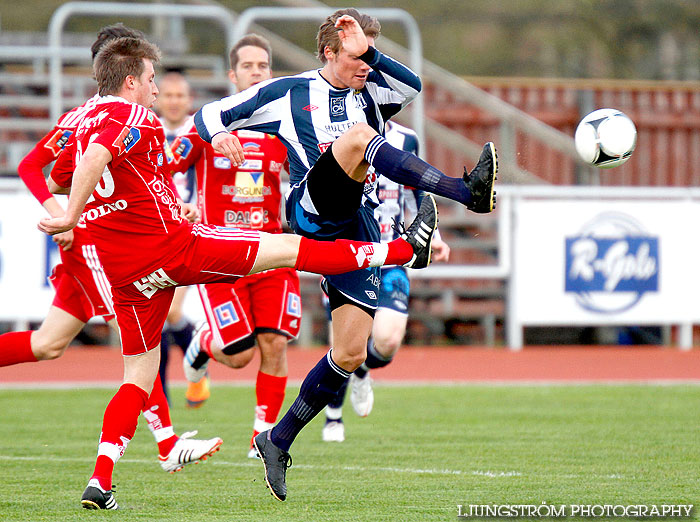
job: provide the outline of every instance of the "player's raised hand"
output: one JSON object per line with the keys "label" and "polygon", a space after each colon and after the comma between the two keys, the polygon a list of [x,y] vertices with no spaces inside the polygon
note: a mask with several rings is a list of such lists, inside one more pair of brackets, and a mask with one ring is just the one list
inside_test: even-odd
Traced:
{"label": "player's raised hand", "polygon": [[74,238],[73,229],[65,232],[57,234],[53,236],[53,240],[57,245],[61,247],[63,251],[67,251],[71,249]]}
{"label": "player's raised hand", "polygon": [[43,232],[52,236],[64,232],[71,230],[75,225],[65,215],[60,217],[46,218],[41,219],[38,225],[38,229]]}
{"label": "player's raised hand", "polygon": [[243,149],[238,138],[228,132],[221,132],[214,135],[211,143],[215,151],[222,154],[230,160],[234,166],[240,166],[245,161]]}
{"label": "player's raised hand", "polygon": [[449,261],[450,249],[449,245],[437,237],[434,237],[432,243],[432,252],[433,250],[432,259],[433,262],[445,262]]}
{"label": "player's raised hand", "polygon": [[359,56],[365,53],[369,46],[367,38],[358,21],[350,15],[343,15],[336,20],[335,27],[339,29],[338,36],[343,47],[350,55]]}

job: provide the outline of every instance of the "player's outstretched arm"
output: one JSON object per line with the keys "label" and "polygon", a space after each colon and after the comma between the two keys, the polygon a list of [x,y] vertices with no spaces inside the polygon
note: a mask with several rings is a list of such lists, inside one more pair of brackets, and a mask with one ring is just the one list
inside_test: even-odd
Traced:
{"label": "player's outstretched arm", "polygon": [[112,159],[112,155],[108,149],[98,143],[92,143],[88,147],[77,166],[74,173],[68,207],[64,216],[41,220],[38,227],[42,232],[52,235],[70,230],[76,226],[83,211],[86,203],[101,178],[105,168]]}

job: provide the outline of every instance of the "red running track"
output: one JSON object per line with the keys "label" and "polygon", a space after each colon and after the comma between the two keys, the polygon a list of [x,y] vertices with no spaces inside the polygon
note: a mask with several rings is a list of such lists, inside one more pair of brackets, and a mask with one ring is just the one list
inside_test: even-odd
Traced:
{"label": "red running track", "polygon": [[[403,347],[391,365],[371,373],[375,381],[382,382],[607,382],[613,381],[660,382],[700,382],[700,350],[682,351],[675,348],[654,347],[527,347],[518,353],[506,350],[470,347]],[[122,361],[118,349],[105,347],[70,347],[60,359],[0,368],[0,386],[58,385],[72,383],[83,385],[120,383],[122,376]],[[290,348],[288,356],[290,381],[299,382],[326,352],[323,348],[306,349]],[[254,383],[258,365],[256,358],[245,369],[235,370],[213,363],[209,369],[214,382]],[[172,348],[168,379],[172,382],[181,382],[185,379],[181,366],[182,356],[180,350]]]}

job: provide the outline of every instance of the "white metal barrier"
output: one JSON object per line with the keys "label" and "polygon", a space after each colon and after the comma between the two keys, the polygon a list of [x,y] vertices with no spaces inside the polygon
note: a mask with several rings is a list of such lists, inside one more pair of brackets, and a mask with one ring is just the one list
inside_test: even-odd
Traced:
{"label": "white metal barrier", "polygon": [[235,42],[232,29],[235,23],[235,18],[230,10],[218,5],[202,5],[121,3],[117,2],[69,2],[60,6],[51,17],[48,30],[50,62],[50,115],[51,121],[57,121],[63,111],[62,100],[62,65],[64,57],[62,43],[62,34],[66,23],[69,18],[77,15],[92,16],[133,16],[148,17],[155,16],[185,18],[209,19],[218,23],[223,29],[226,39],[226,48],[230,49]]}

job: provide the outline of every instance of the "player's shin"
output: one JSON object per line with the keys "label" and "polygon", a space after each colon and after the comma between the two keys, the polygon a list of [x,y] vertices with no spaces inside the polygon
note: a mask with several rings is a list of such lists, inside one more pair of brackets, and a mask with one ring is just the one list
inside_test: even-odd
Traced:
{"label": "player's shin", "polygon": [[259,371],[256,378],[256,402],[254,428],[254,436],[261,432],[271,428],[276,421],[283,404],[285,395],[287,380],[287,376],[275,376]]}
{"label": "player's shin", "polygon": [[347,240],[338,240],[331,242],[317,241],[302,237],[296,262],[294,268],[300,270],[327,275],[339,274],[369,267],[375,267],[390,264],[402,264],[410,260],[413,254],[412,247],[405,241],[400,239],[389,243],[371,243]]}
{"label": "player's shin", "polygon": [[0,336],[0,367],[8,366],[26,362],[36,362],[37,359],[32,350],[31,345],[31,331],[24,331],[22,332],[10,332]]}
{"label": "player's shin", "polygon": [[154,384],[153,389],[143,409],[143,414],[148,424],[148,427],[155,439],[161,456],[167,456],[170,452],[177,441],[177,437],[173,429],[170,414],[169,407],[160,376],[158,375]]}
{"label": "player's shin", "polygon": [[304,426],[310,422],[329,402],[348,379],[350,374],[333,362],[331,349],[307,375],[303,382],[298,396],[288,411],[276,426],[272,429],[270,439],[275,446],[284,450],[288,451],[295,438]]}
{"label": "player's shin", "polygon": [[137,426],[139,412],[143,409],[148,399],[148,395],[144,390],[133,384],[127,383],[121,386],[106,408],[104,416],[97,460],[93,474],[91,478],[97,479],[104,490],[110,490],[112,486],[111,482],[113,469],[117,461],[123,454],[129,441],[133,438]]}
{"label": "player's shin", "polygon": [[376,170],[389,179],[403,185],[409,186],[451,199],[466,205],[472,202],[472,195],[461,178],[455,178],[448,176],[415,155],[392,146],[381,136],[377,135],[368,144],[365,151],[365,158]]}

